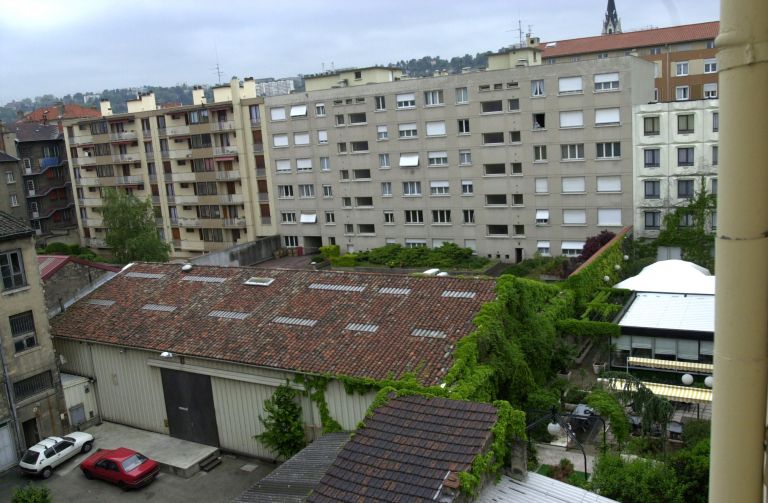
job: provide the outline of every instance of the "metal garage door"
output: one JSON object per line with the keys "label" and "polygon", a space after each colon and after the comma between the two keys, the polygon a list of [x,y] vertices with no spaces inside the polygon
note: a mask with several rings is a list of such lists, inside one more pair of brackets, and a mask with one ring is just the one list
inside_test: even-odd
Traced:
{"label": "metal garage door", "polygon": [[10,424],[4,424],[0,429],[0,470],[3,470],[16,464],[17,459],[16,455],[16,451],[13,439],[13,435]]}

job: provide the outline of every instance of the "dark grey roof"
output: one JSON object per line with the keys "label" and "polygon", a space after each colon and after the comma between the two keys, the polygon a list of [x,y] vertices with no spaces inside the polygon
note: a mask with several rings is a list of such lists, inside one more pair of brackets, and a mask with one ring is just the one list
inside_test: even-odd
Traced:
{"label": "dark grey roof", "polygon": [[19,159],[6,153],[7,152],[0,151],[0,162],[17,162],[20,160]]}
{"label": "dark grey roof", "polygon": [[20,220],[19,220],[4,212],[0,211],[0,241],[6,241],[29,236],[35,233],[27,224]]}
{"label": "dark grey roof", "polygon": [[39,123],[29,122],[23,122],[19,121],[11,125],[10,129],[15,132],[17,141],[22,142],[45,141],[58,140],[64,138],[56,124],[50,124],[44,125]]}
{"label": "dark grey roof", "polygon": [[345,432],[327,434],[318,439],[281,465],[263,479],[236,498],[232,503],[302,503],[318,483],[336,458],[338,453],[349,439],[351,433]]}

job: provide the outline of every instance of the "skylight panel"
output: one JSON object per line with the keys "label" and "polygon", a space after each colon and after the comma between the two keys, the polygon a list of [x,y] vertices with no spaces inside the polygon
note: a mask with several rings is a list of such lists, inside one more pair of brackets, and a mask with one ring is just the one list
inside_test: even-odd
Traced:
{"label": "skylight panel", "polygon": [[317,322],[317,320],[299,318],[279,316],[280,317],[276,317],[271,321],[274,323],[290,325],[304,326],[313,327]]}
{"label": "skylight panel", "polygon": [[365,286],[345,285],[333,284],[313,283],[309,285],[310,290],[311,289],[326,290],[337,291],[360,292],[364,291],[366,287]]}
{"label": "skylight panel", "polygon": [[135,278],[150,279],[159,279],[163,278],[166,274],[158,273],[151,273],[133,272],[129,272],[124,275],[127,277]]}
{"label": "skylight panel", "polygon": [[188,275],[182,277],[182,280],[187,281],[201,282],[210,283],[221,283],[225,282],[227,278],[218,277],[210,276],[202,276]]}
{"label": "skylight panel", "polygon": [[244,284],[254,286],[268,286],[272,284],[275,280],[274,278],[262,277],[252,277],[244,282]]}
{"label": "skylight panel", "polygon": [[373,333],[377,331],[380,326],[373,324],[353,323],[349,323],[345,328],[347,330],[361,332],[369,332]]}
{"label": "skylight panel", "polygon": [[86,301],[87,304],[103,306],[112,306],[115,302],[114,300],[100,299],[90,299]]}
{"label": "skylight panel", "polygon": [[172,312],[176,310],[177,306],[157,304],[146,304],[141,308],[144,310],[156,311],[165,312]]}
{"label": "skylight panel", "polygon": [[413,336],[428,338],[446,338],[446,333],[442,331],[437,330],[425,329],[415,328],[411,333],[412,337]]}
{"label": "skylight panel", "polygon": [[384,294],[395,295],[409,295],[412,289],[407,288],[383,287],[378,290],[378,293]]}
{"label": "skylight panel", "polygon": [[468,291],[455,291],[447,290],[442,292],[442,297],[457,298],[462,298],[471,299],[476,296],[476,292]]}
{"label": "skylight panel", "polygon": [[218,310],[214,310],[209,313],[208,316],[212,317],[232,319],[236,319],[243,320],[247,318],[251,313],[239,312],[224,311]]}

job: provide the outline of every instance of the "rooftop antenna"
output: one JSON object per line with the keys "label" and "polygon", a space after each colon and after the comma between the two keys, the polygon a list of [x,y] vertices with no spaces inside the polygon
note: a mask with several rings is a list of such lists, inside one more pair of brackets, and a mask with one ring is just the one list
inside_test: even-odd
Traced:
{"label": "rooftop antenna", "polygon": [[218,82],[219,86],[221,84],[221,80],[222,72],[219,62],[219,58],[218,49],[217,45],[215,46],[216,56],[216,65],[213,69],[217,72]]}

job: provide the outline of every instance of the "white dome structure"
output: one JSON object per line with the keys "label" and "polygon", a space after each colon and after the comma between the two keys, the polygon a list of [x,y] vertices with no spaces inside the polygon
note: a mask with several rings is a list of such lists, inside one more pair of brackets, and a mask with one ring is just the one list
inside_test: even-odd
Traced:
{"label": "white dome structure", "polygon": [[637,275],[614,285],[615,288],[621,288],[639,292],[683,293],[715,295],[715,276],[712,276],[708,270],[691,262],[680,260],[665,260],[657,262],[646,267]]}

